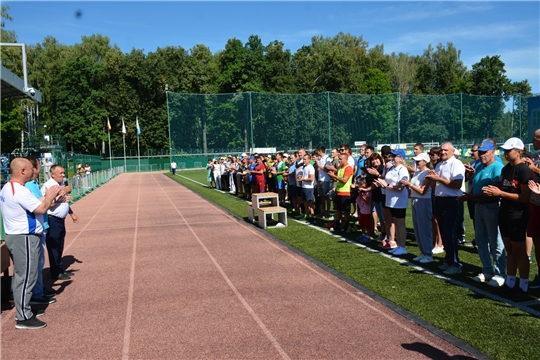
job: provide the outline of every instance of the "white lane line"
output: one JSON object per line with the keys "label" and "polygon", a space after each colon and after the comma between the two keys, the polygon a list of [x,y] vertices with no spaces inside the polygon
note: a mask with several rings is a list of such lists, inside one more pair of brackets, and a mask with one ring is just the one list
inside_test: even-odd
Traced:
{"label": "white lane line", "polygon": [[133,307],[134,282],[135,280],[135,270],[137,250],[138,222],[139,211],[141,192],[141,177],[139,177],[139,183],[137,197],[136,214],[135,219],[133,239],[132,258],[131,265],[129,283],[128,298],[126,315],[126,319],[124,333],[124,337],[122,355],[122,359],[126,360],[129,359],[130,338],[131,332],[132,313]]}
{"label": "white lane line", "polygon": [[[244,307],[259,326],[283,359],[290,359],[290,358],[282,347],[253,309],[241,294],[214,257],[198,236],[190,225],[185,219],[182,213],[177,208],[177,213],[183,218],[190,230],[214,265],[217,269],[228,285],[235,294]],[[170,200],[172,204],[176,207],[165,191],[164,192],[165,196]],[[223,214],[229,215],[222,211]],[[205,199],[206,202],[212,205]]]}

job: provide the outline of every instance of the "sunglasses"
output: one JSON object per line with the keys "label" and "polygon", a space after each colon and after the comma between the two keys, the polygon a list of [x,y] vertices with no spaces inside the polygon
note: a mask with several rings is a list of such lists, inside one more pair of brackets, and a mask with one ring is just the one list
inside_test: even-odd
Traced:
{"label": "sunglasses", "polygon": [[471,152],[478,152],[478,150],[475,150],[471,149]]}
{"label": "sunglasses", "polygon": [[338,150],[341,152],[346,150],[342,148]]}

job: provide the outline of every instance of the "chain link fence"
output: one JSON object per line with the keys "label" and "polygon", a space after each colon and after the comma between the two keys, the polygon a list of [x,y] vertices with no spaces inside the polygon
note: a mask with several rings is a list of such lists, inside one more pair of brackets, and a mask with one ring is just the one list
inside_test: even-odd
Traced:
{"label": "chain link fence", "polygon": [[168,92],[168,112],[171,137],[170,142],[172,155],[184,155],[249,152],[251,148],[295,149],[301,146],[311,149],[323,144],[328,148],[344,143],[353,144],[357,141],[364,141],[371,145],[386,143],[442,142],[451,141],[458,145],[476,143],[489,136],[498,141],[514,136],[528,140],[527,117],[527,98],[520,95],[505,96],[481,96],[458,94],[430,96],[393,93],[380,95],[368,95],[327,93],[286,95],[248,92],[231,94],[190,94]]}

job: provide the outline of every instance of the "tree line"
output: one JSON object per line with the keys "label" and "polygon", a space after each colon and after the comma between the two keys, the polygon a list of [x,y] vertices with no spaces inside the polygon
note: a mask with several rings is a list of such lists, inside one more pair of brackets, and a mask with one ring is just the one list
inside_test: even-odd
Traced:
{"label": "tree line", "polygon": [[[64,135],[68,144],[68,150],[91,154],[99,154],[107,137],[107,118],[112,126],[111,135],[113,149],[122,149],[122,117],[127,123],[126,147],[136,148],[135,118],[138,117],[142,133],[140,138],[141,148],[169,148],[167,103],[164,85],[173,93],[216,94],[251,92],[274,94],[298,94],[331,92],[345,94],[380,94],[399,93],[405,96],[409,94],[441,95],[458,93],[504,97],[513,94],[531,95],[529,81],[511,82],[505,74],[504,63],[498,55],[485,57],[468,69],[460,59],[461,53],[452,43],[427,46],[422,55],[385,53],[383,45],[370,46],[362,36],[340,33],[332,37],[314,36],[309,45],[303,46],[294,53],[284,47],[282,41],[274,40],[265,46],[257,35],[251,35],[245,43],[235,38],[228,40],[223,50],[213,53],[203,43],[186,50],[181,46],[169,46],[147,53],[135,48],[124,54],[107,36],[96,34],[82,37],[81,42],[70,46],[62,44],[52,36],[46,36],[41,43],[27,45],[27,66],[30,83],[43,93],[43,103],[39,105],[39,119],[41,124],[47,124],[46,133]],[[24,111],[25,101],[2,100],[1,123],[3,149],[18,148],[21,130],[25,128]],[[0,54],[2,65],[22,77],[22,62],[20,49],[5,47]],[[17,35],[6,27],[6,21],[12,21],[7,4],[1,6],[1,42],[17,42]],[[412,127],[408,129],[410,137],[423,130]]]}

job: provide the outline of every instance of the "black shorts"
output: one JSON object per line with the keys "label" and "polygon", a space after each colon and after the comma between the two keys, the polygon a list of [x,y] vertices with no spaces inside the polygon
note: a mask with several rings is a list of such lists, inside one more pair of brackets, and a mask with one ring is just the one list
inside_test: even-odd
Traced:
{"label": "black shorts", "polygon": [[391,213],[392,217],[396,218],[401,219],[406,217],[406,208],[389,208]]}
{"label": "black shorts", "polygon": [[296,191],[296,186],[291,184],[289,184],[288,187],[288,198],[291,200],[297,196]]}
{"label": "black shorts", "polygon": [[505,211],[499,211],[499,226],[501,237],[506,238],[510,238],[511,241],[518,242],[525,242],[526,238],[526,231],[528,223],[529,215],[528,210],[522,211],[509,213]]}
{"label": "black shorts", "polygon": [[350,208],[351,200],[350,196],[342,196],[338,195],[335,197],[334,204],[334,210],[340,211],[343,212],[350,212]]}

